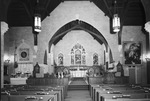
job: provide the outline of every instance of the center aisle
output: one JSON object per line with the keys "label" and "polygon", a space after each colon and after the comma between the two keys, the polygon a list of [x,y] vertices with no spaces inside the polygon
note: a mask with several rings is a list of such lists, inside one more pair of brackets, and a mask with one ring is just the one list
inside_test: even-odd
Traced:
{"label": "center aisle", "polygon": [[67,93],[67,97],[66,97],[65,101],[92,101],[91,96],[90,98],[89,90],[71,90],[73,91],[69,90]]}
{"label": "center aisle", "polygon": [[[71,87],[70,90],[67,91],[67,98],[66,96],[65,101],[92,101],[91,96],[90,98],[90,94],[88,88],[86,89],[87,88],[83,86],[87,86],[88,87],[87,83],[85,82],[84,78],[73,78],[72,81],[69,86]],[[75,88],[72,88],[73,87]]]}

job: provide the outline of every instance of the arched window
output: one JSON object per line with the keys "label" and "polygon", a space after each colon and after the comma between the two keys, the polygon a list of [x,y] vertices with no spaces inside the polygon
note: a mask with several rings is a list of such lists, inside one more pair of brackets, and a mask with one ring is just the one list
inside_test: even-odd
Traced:
{"label": "arched window", "polygon": [[63,54],[61,52],[58,56],[58,66],[63,66]]}
{"label": "arched window", "polygon": [[80,66],[81,62],[81,51],[79,49],[75,51],[75,64],[79,64]]}
{"label": "arched window", "polygon": [[98,55],[99,54],[95,53],[93,55],[93,65],[98,65]]}
{"label": "arched window", "polygon": [[81,46],[78,42],[71,50],[71,65],[85,65],[86,63],[85,50],[83,47],[84,46]]}

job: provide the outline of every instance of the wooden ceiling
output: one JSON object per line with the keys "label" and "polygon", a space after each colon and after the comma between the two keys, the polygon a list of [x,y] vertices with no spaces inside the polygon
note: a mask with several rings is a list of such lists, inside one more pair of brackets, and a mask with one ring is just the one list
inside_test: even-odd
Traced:
{"label": "wooden ceiling", "polygon": [[[37,8],[40,12],[42,16],[42,20],[46,18],[61,2],[70,1],[88,1],[92,2],[100,9],[105,13],[105,15],[111,18],[112,18],[113,13],[114,9],[114,0],[11,0],[8,6],[7,14],[7,18],[6,21],[10,27],[17,26],[32,26],[33,24],[33,17],[35,10],[37,2],[38,1],[39,3],[39,7]],[[145,24],[145,17],[144,8],[142,4],[141,0],[117,0],[117,6],[119,14],[120,18],[121,16],[121,21],[123,26],[141,26]]]}

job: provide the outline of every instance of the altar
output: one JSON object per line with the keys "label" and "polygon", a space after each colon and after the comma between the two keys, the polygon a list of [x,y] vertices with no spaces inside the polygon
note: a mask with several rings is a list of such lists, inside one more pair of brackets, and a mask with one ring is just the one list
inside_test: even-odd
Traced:
{"label": "altar", "polygon": [[83,69],[78,67],[79,68],[70,69],[70,73],[71,77],[86,77],[87,71],[87,69]]}
{"label": "altar", "polygon": [[26,83],[27,77],[21,78],[22,77],[18,77],[16,78],[10,78],[10,84],[13,85],[25,85]]}

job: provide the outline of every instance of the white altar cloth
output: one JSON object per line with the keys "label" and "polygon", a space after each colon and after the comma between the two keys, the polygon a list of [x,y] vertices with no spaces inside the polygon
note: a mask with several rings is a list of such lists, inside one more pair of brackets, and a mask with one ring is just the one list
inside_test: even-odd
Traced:
{"label": "white altar cloth", "polygon": [[16,78],[10,78],[10,81],[11,85],[22,85],[26,84],[27,77],[22,78],[20,77]]}

